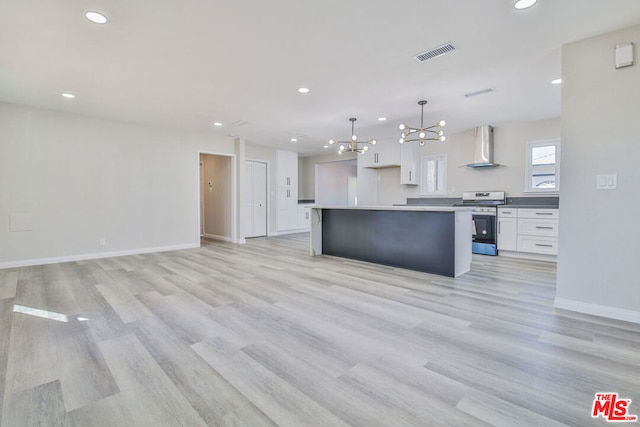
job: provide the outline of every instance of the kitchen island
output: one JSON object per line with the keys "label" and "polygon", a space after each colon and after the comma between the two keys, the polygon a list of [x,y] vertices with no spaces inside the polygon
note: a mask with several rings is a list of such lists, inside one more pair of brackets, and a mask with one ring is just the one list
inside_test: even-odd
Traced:
{"label": "kitchen island", "polygon": [[312,206],[310,252],[312,256],[323,254],[353,259],[454,277],[469,271],[471,262],[472,230],[471,207],[411,206]]}

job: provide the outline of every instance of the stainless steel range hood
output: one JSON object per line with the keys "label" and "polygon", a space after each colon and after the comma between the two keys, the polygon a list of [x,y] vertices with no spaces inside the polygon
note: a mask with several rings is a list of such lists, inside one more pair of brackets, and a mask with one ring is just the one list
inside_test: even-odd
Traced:
{"label": "stainless steel range hood", "polygon": [[472,168],[484,168],[501,166],[498,164],[494,163],[493,150],[493,127],[486,125],[484,126],[477,127],[473,129],[474,137],[474,152],[473,163],[465,165]]}

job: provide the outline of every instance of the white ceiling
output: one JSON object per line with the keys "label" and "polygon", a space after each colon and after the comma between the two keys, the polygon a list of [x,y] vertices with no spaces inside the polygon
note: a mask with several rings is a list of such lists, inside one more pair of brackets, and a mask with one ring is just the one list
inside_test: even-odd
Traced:
{"label": "white ceiling", "polygon": [[[480,125],[535,120],[560,116],[560,87],[549,83],[560,75],[560,51],[563,44],[640,23],[640,0],[541,0],[532,8],[519,11],[513,8],[514,0],[268,0],[166,0],[144,1],[116,0],[5,0],[0,3],[0,101],[126,121],[243,137],[249,143],[293,150],[305,154],[318,153],[329,138],[346,139],[350,136],[349,117],[357,117],[356,132],[360,137],[396,142],[399,122],[418,125],[421,113],[416,101],[426,98],[425,123],[446,118],[448,134]],[[414,55],[449,42],[457,49],[444,56],[420,64],[413,59]],[[108,16],[109,24],[96,25],[83,18],[86,10],[97,10]],[[463,94],[490,88],[495,92],[467,99]],[[76,94],[74,101],[61,98],[63,91]],[[302,85],[312,90],[304,96],[296,91]],[[241,120],[249,122],[242,127],[231,124]],[[213,121],[223,122],[225,126],[214,128]],[[389,118],[385,123],[376,120],[380,115]],[[299,143],[289,142],[298,135]]]}

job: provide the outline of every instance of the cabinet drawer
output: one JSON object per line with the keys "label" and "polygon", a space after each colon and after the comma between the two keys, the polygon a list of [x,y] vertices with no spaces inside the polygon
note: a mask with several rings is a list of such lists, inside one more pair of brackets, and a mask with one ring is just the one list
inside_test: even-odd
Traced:
{"label": "cabinet drawer", "polygon": [[518,234],[521,235],[546,236],[553,237],[558,237],[558,220],[544,220],[538,219],[518,218]]}
{"label": "cabinet drawer", "polygon": [[498,216],[501,217],[517,217],[518,213],[518,209],[516,208],[498,208]]}
{"label": "cabinet drawer", "polygon": [[558,251],[558,239],[553,237],[518,236],[518,240],[517,245],[518,251],[524,252],[544,254],[557,255]]}
{"label": "cabinet drawer", "polygon": [[518,218],[528,218],[549,219],[558,219],[559,209],[539,209],[519,208],[518,211]]}

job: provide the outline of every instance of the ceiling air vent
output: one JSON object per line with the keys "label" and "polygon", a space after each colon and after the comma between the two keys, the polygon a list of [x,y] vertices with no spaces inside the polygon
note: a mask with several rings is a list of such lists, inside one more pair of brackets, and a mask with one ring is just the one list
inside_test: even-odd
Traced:
{"label": "ceiling air vent", "polygon": [[414,57],[417,61],[421,63],[426,61],[443,55],[455,50],[455,48],[452,44],[448,43],[443,45],[422,53],[415,55]]}
{"label": "ceiling air vent", "polygon": [[468,98],[476,96],[482,95],[493,92],[494,90],[491,88],[486,88],[488,89],[480,90],[478,91],[465,94],[464,96]]}

